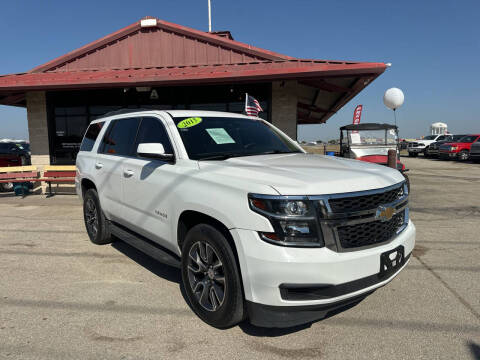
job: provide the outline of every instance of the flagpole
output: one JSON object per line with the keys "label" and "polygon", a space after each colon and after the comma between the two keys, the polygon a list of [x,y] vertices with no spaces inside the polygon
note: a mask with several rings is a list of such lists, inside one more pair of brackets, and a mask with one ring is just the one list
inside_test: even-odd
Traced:
{"label": "flagpole", "polygon": [[208,29],[209,27],[209,32],[212,32],[211,14],[211,0],[208,0],[208,20],[209,24],[208,27],[209,25]]}
{"label": "flagpole", "polygon": [[244,113],[247,114],[247,110],[248,98],[248,93],[245,93],[245,104]]}

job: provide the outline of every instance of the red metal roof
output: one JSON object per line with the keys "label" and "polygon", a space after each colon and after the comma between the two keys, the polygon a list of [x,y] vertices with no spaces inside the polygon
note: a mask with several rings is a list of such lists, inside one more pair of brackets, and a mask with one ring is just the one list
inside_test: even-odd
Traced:
{"label": "red metal roof", "polygon": [[340,76],[376,76],[384,71],[385,67],[384,63],[360,63],[334,62],[310,60],[284,60],[280,61],[268,61],[244,63],[192,66],[158,67],[153,68],[112,70],[29,73],[0,76],[0,94],[4,91],[14,91],[68,89],[120,86],[143,85],[178,85],[183,84],[251,81],[299,79],[308,78]]}
{"label": "red metal roof", "polygon": [[154,26],[142,27],[140,20],[131,25],[35,68],[29,72],[40,72],[114,69],[177,66],[220,64],[268,60],[286,60],[294,58],[242,43],[216,33],[208,33],[153,18],[156,23]]}

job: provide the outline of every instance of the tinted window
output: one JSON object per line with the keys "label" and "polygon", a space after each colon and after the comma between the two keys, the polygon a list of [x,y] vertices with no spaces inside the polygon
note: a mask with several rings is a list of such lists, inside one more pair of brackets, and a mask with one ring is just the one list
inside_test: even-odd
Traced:
{"label": "tinted window", "polygon": [[441,136],[437,138],[437,141],[441,141],[445,139],[447,137],[443,136]]}
{"label": "tinted window", "polygon": [[173,154],[173,150],[167,133],[163,125],[159,119],[153,118],[143,118],[138,133],[134,148],[135,153],[139,143],[161,143],[165,149],[165,153],[169,154]]}
{"label": "tinted window", "polygon": [[91,124],[88,128],[82,142],[80,147],[80,151],[91,151],[100,132],[104,124],[104,122],[98,122],[100,123]]}
{"label": "tinted window", "polygon": [[108,130],[103,140],[103,148],[101,152],[108,154],[125,156],[131,154],[133,145],[140,120],[139,118],[131,118],[129,119],[121,119],[112,121]]}

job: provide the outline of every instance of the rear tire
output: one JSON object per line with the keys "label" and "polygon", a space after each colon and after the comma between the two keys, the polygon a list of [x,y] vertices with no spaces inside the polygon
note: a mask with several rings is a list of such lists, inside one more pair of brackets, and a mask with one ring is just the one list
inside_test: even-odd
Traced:
{"label": "rear tire", "polygon": [[113,241],[111,235],[109,221],[105,217],[101,208],[99,198],[96,189],[90,189],[85,192],[83,205],[84,219],[87,232],[92,243],[99,245],[103,245],[111,243]]}
{"label": "rear tire", "polygon": [[217,328],[226,328],[236,325],[244,319],[244,301],[239,269],[233,251],[224,235],[214,227],[206,224],[199,224],[188,230],[182,249],[182,279],[185,291],[194,312],[206,323]]}
{"label": "rear tire", "polygon": [[460,161],[467,161],[469,157],[469,152],[467,150],[463,150],[458,153],[457,158]]}

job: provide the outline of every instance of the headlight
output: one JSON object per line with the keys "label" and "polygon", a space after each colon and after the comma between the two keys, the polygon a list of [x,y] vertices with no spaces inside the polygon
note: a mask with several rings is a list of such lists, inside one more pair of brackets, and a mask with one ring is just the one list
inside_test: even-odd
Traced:
{"label": "headlight", "polygon": [[451,146],[450,149],[451,151],[456,150],[459,148],[456,146]]}
{"label": "headlight", "polygon": [[260,236],[263,240],[277,245],[299,247],[322,247],[324,244],[320,228],[317,219],[317,212],[313,202],[306,197],[296,196],[271,196],[265,195],[249,194],[249,203],[251,210],[260,214],[269,220],[275,232],[271,233],[260,232]]}

